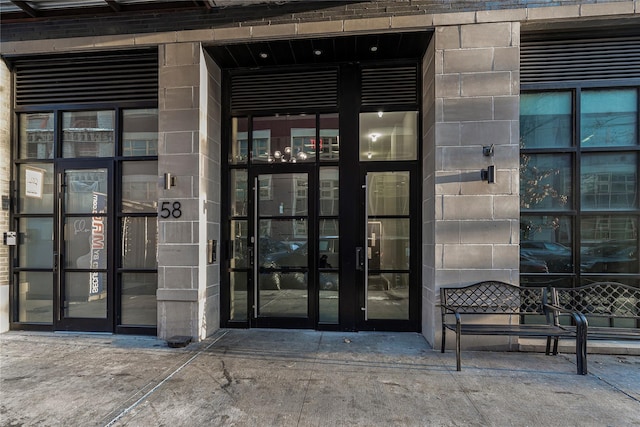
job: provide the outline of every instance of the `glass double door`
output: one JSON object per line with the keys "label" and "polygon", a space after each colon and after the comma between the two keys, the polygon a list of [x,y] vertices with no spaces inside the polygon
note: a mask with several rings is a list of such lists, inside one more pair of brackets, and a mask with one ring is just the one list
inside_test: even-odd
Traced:
{"label": "glass double door", "polygon": [[57,285],[54,324],[56,330],[112,331],[113,327],[112,262],[111,214],[112,206],[110,198],[112,194],[112,162],[99,160],[84,160],[80,162],[71,161],[58,163],[56,172],[57,186],[56,232],[57,236],[54,246],[54,273]]}
{"label": "glass double door", "polygon": [[413,201],[411,196],[415,174],[410,170],[361,170],[358,186],[352,185],[353,193],[348,202],[342,204],[340,215],[333,218],[320,215],[324,210],[318,206],[323,202],[316,177],[312,167],[280,172],[259,169],[248,178],[253,193],[248,238],[251,278],[249,289],[250,325],[254,327],[286,327],[373,330],[418,330],[417,282],[418,226],[410,214]]}

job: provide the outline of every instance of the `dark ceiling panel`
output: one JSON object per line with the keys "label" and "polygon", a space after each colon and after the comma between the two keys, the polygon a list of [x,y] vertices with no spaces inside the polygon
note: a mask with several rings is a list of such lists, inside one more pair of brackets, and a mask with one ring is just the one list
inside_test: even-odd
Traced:
{"label": "dark ceiling panel", "polygon": [[431,32],[424,32],[378,34],[347,36],[328,38],[281,40],[253,43],[242,43],[208,47],[207,49],[217,63],[223,68],[251,68],[265,66],[276,66],[322,64],[341,62],[422,58],[431,36]]}

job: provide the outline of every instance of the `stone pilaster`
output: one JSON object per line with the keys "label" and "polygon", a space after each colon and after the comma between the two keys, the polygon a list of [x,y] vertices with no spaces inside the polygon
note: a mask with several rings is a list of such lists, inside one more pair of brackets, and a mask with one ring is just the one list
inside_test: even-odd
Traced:
{"label": "stone pilaster", "polygon": [[170,173],[175,178],[175,185],[168,189],[160,189],[160,208],[165,203],[172,209],[179,203],[180,217],[159,218],[158,266],[159,274],[158,293],[158,336],[164,338],[183,334],[200,340],[213,332],[219,327],[219,264],[207,264],[207,240],[219,240],[220,180],[219,176],[220,136],[220,87],[219,70],[209,70],[199,43],[173,43],[159,46],[159,127],[160,135],[159,158],[159,181],[163,183],[164,173]]}
{"label": "stone pilaster", "polygon": [[[437,294],[440,287],[468,284],[483,280],[495,279],[517,284],[519,279],[519,44],[520,23],[507,22],[436,27],[434,35],[434,100],[423,107],[435,124],[430,128],[425,124],[425,146],[425,174],[428,178],[425,192],[433,191],[433,199],[425,197],[425,229],[433,231],[432,239],[425,235],[425,276],[424,303],[429,306],[423,310],[425,331],[436,331],[428,340],[439,339],[439,317],[430,311],[438,299]],[[496,183],[490,184],[481,180],[481,171],[494,164],[496,171]],[[492,146],[493,156],[483,156],[483,148]],[[431,170],[436,171],[433,179],[428,176]]]}
{"label": "stone pilaster", "polygon": [[[0,195],[9,197],[10,195],[11,147],[11,124],[11,80],[10,73],[5,63],[0,60],[0,157],[2,161],[0,164]],[[9,275],[9,247],[0,244],[0,333],[9,330],[9,286],[11,282]],[[0,209],[0,235],[10,229],[9,218],[9,210]]]}

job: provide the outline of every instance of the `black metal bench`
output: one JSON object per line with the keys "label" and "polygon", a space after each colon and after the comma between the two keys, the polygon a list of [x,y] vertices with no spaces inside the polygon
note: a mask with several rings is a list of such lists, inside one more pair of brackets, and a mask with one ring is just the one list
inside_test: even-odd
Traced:
{"label": "black metal bench", "polygon": [[[566,327],[554,322],[555,318],[547,303],[547,288],[525,288],[498,281],[485,281],[457,288],[445,287],[440,289],[442,324],[442,343],[441,352],[445,352],[446,329],[456,333],[456,369],[461,371],[461,335],[491,335],[541,337],[548,337],[546,355],[550,353],[550,337],[556,341],[560,337],[576,338],[576,351],[577,373],[583,375],[587,374],[586,345],[586,322],[583,316],[578,313],[573,313],[574,323],[578,327]],[[523,324],[520,317],[527,315],[534,315],[544,319],[544,323],[534,324]],[[482,323],[466,323],[474,317]],[[495,321],[496,316],[505,320],[499,322]],[[552,354],[557,354],[557,344]],[[484,315],[484,319],[477,319]]]}
{"label": "black metal bench", "polygon": [[[597,282],[576,288],[551,288],[551,303],[556,310],[556,324],[560,324],[562,318],[573,312],[579,312],[585,317],[588,323],[587,332],[587,340],[601,339],[622,340],[640,340],[640,288],[635,287],[615,282]],[[558,337],[554,337],[554,349],[557,348]],[[569,324],[569,320],[563,322]]]}

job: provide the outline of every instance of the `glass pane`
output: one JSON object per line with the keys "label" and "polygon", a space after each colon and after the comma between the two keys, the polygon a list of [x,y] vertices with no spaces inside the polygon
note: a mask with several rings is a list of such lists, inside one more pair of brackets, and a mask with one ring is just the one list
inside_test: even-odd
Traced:
{"label": "glass pane", "polygon": [[230,268],[247,268],[248,264],[247,236],[248,232],[248,222],[245,220],[241,221],[231,221],[230,225],[231,239],[231,251]]}
{"label": "glass pane", "polygon": [[522,209],[541,209],[566,210],[571,209],[572,172],[570,155],[558,154],[520,154],[520,201]]}
{"label": "glass pane", "polygon": [[637,207],[638,188],[637,187],[638,173],[637,153],[599,153],[597,154],[584,154],[582,158],[580,182],[582,208],[586,210],[616,210],[633,209]]}
{"label": "glass pane", "polygon": [[32,214],[39,213],[53,213],[54,197],[54,176],[52,164],[25,164],[19,166],[19,211],[22,213],[28,213]]}
{"label": "glass pane", "polygon": [[21,159],[51,159],[55,157],[54,146],[54,117],[53,113],[32,113],[28,114],[20,114],[19,117],[19,155]]}
{"label": "glass pane", "polygon": [[259,193],[259,212],[261,216],[270,216],[285,215],[289,216],[298,215],[308,215],[308,176],[304,173],[298,174],[287,174],[261,175],[258,177]]}
{"label": "glass pane", "polygon": [[592,273],[639,273],[638,254],[638,221],[637,217],[619,216],[597,216],[583,218],[581,228],[581,239],[580,243],[581,255],[581,271]]}
{"label": "glass pane", "polygon": [[546,215],[535,216],[529,215],[522,215],[520,225],[520,245],[521,267],[532,272],[545,272],[545,265],[547,271],[553,273],[568,273],[573,272],[571,229],[571,221],[569,217]]}
{"label": "glass pane", "polygon": [[367,311],[369,319],[401,319],[405,320],[409,318],[409,273],[370,273],[368,277],[368,307]]}
{"label": "glass pane", "polygon": [[81,112],[67,112],[63,113],[63,157],[67,158],[88,157],[114,157],[114,135],[115,111],[83,111]]}
{"label": "glass pane", "polygon": [[230,186],[231,190],[230,199],[231,197],[230,204],[231,216],[247,216],[248,194],[248,187],[247,183],[248,177],[247,171],[243,169],[235,169],[230,171]]}
{"label": "glass pane", "polygon": [[546,93],[536,93],[520,94],[520,140],[522,148],[545,148],[570,147],[572,136],[572,97],[570,92],[550,92]]}
{"label": "glass pane", "polygon": [[156,212],[158,201],[158,168],[157,161],[143,161],[139,162],[122,162],[122,212]]}
{"label": "glass pane", "polygon": [[19,222],[19,266],[23,268],[53,268],[53,218],[21,218]]}
{"label": "glass pane", "polygon": [[121,305],[121,324],[128,325],[136,325],[155,326],[157,323],[157,303],[156,299],[157,283],[157,273],[124,273],[121,277],[122,282]]}
{"label": "glass pane", "polygon": [[260,228],[258,259],[261,267],[274,268],[297,267],[306,267],[309,265],[307,252],[307,220],[260,220],[259,224]]}
{"label": "glass pane", "polygon": [[409,172],[381,172],[367,174],[368,212],[369,216],[388,215],[409,215]]}
{"label": "glass pane", "polygon": [[153,269],[157,268],[157,254],[158,222],[156,217],[125,217],[121,219],[122,229],[122,255],[121,265],[125,268],[144,268]]}
{"label": "glass pane", "polygon": [[417,127],[418,121],[418,112],[408,112],[360,113],[360,161],[369,161],[413,160],[417,159],[418,135]]}
{"label": "glass pane", "polygon": [[252,162],[257,163],[271,163],[275,162],[284,163],[311,162],[315,161],[316,153],[316,120],[315,115],[286,115],[281,116],[254,118],[253,125]]}
{"label": "glass pane", "polygon": [[70,213],[106,213],[108,204],[107,199],[108,190],[107,169],[98,169],[68,170],[65,173],[66,178],[65,205],[65,212]]}
{"label": "glass pane", "polygon": [[581,95],[581,134],[580,138],[582,147],[598,147],[638,145],[637,131],[638,123],[638,108],[637,91],[633,89],[615,89],[613,90],[599,90],[583,91]]}
{"label": "glass pane", "polygon": [[107,273],[89,272],[85,273],[67,273],[65,276],[65,304],[64,317],[93,318],[107,318]]}
{"label": "glass pane", "polygon": [[230,272],[230,296],[231,300],[230,307],[231,312],[230,317],[231,320],[242,321],[246,321],[248,312],[247,311],[247,273],[241,272]]}
{"label": "glass pane", "polygon": [[103,269],[107,268],[107,218],[104,216],[96,216],[92,217],[67,217],[65,220],[65,265],[67,268],[90,269]]}
{"label": "glass pane", "polygon": [[339,160],[339,118],[338,114],[332,114],[328,115],[320,115],[320,144],[319,148],[320,152],[320,161],[335,161]]}
{"label": "glass pane", "polygon": [[[18,306],[19,313],[18,318],[20,322],[28,322],[53,323],[53,273],[49,272],[20,272],[18,276],[18,291],[19,293]],[[51,258],[51,252],[48,257]]]}
{"label": "glass pane", "polygon": [[[258,299],[259,307],[259,316],[264,317],[299,317],[303,318],[308,316],[308,294],[307,289],[306,276],[302,275],[299,279],[287,278],[286,283],[299,283],[300,289],[273,289],[269,290],[261,286]],[[297,274],[295,273],[284,273],[285,276]],[[261,274],[260,279],[263,279]]]}
{"label": "glass pane", "polygon": [[324,167],[320,169],[319,188],[320,210],[319,215],[338,215],[339,211],[339,169],[336,167]]}
{"label": "glass pane", "polygon": [[318,267],[322,269],[335,269],[339,267],[339,239],[338,220],[319,220],[319,227],[320,232],[319,239],[319,257]]}
{"label": "glass pane", "polygon": [[232,124],[231,141],[229,153],[229,164],[246,164],[248,160],[248,118],[232,118]]}
{"label": "glass pane", "polygon": [[123,119],[122,156],[150,156],[158,154],[158,109],[137,109],[133,110],[123,110]]}
{"label": "glass pane", "polygon": [[338,280],[338,273],[321,272],[320,275],[319,308],[319,322],[326,323],[337,324],[339,319],[339,303]]}
{"label": "glass pane", "polygon": [[391,219],[369,220],[367,241],[368,249],[368,266],[369,270],[409,270],[409,264],[410,249],[409,230],[410,222],[408,218],[406,219]]}

